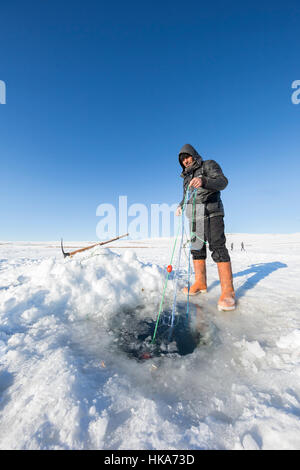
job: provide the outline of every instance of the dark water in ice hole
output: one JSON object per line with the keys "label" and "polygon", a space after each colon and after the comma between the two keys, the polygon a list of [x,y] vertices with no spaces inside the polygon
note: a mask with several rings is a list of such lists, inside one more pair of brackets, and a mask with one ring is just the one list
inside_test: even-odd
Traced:
{"label": "dark water in ice hole", "polygon": [[127,309],[120,312],[113,318],[110,325],[110,329],[115,337],[114,342],[116,347],[124,352],[130,357],[143,361],[154,357],[171,356],[179,355],[184,356],[192,353],[201,344],[206,344],[207,338],[207,326],[203,320],[203,316],[199,307],[191,304],[189,316],[186,315],[186,303],[177,305],[175,320],[173,326],[171,326],[171,309],[163,311],[161,314],[154,343],[152,345],[152,340],[156,323],[147,313],[146,307],[141,307],[134,311]]}

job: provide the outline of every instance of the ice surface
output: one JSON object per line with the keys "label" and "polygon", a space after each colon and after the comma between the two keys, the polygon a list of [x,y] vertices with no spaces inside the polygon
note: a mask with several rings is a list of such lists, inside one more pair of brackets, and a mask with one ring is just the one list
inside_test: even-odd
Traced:
{"label": "ice surface", "polygon": [[[184,328],[169,339],[167,323],[173,295],[171,279],[167,292],[161,328],[156,346],[151,349],[150,340],[157,314],[167,267],[171,254],[172,240],[164,239],[119,242],[109,248],[97,248],[72,258],[62,259],[59,243],[1,242],[0,247],[0,449],[300,449],[300,303],[300,234],[274,235],[228,234],[226,243],[235,243],[231,253],[238,306],[235,312],[220,313],[215,309],[220,290],[215,263],[207,258],[208,293],[192,299],[189,321],[190,339],[183,347],[181,341],[187,338]],[[186,284],[187,258],[183,256],[184,263],[179,274],[179,288]],[[178,312],[184,316],[185,297],[178,294]],[[68,241],[65,247],[87,245]],[[150,347],[149,357],[141,357],[139,353],[149,352],[144,346]],[[245,243],[246,252],[240,252],[240,241]]]}

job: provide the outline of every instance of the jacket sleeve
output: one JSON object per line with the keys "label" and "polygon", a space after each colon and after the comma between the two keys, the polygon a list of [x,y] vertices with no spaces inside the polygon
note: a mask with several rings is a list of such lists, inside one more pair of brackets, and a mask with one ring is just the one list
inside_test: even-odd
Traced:
{"label": "jacket sleeve", "polygon": [[185,197],[187,187],[186,186],[184,182],[183,183],[183,196],[182,201],[177,205],[180,206],[182,208],[183,208]]}
{"label": "jacket sleeve", "polygon": [[203,188],[208,190],[219,191],[225,189],[228,184],[228,179],[224,175],[221,168],[218,163],[213,160],[208,160],[204,162],[203,167],[204,172],[202,178],[203,184]]}

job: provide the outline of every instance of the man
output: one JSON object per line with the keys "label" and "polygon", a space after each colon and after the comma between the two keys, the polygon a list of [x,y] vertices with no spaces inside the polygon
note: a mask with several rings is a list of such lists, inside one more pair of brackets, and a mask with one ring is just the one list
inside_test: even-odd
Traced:
{"label": "man", "polygon": [[[188,203],[185,207],[187,216],[190,222],[191,238],[191,246],[195,275],[195,283],[190,287],[189,296],[207,292],[206,267],[206,261],[207,254],[206,245],[208,244],[213,259],[217,264],[221,287],[221,295],[218,302],[218,309],[227,311],[235,309],[235,298],[230,257],[226,245],[226,240],[224,230],[224,210],[219,192],[227,186],[228,182],[219,165],[213,160],[204,160],[191,145],[185,144],[179,152],[179,162],[183,170],[181,175],[184,179],[183,184],[183,199],[177,208],[176,215],[181,215],[187,190],[194,191]],[[187,294],[189,290],[185,287],[183,291]]]}

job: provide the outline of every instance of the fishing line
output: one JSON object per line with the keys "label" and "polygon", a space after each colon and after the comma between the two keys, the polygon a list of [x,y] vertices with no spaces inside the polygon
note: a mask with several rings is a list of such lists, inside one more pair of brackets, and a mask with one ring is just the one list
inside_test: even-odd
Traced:
{"label": "fishing line", "polygon": [[[175,313],[176,307],[177,289],[178,277],[180,265],[184,234],[184,215],[187,203],[187,202],[192,196],[193,198],[192,228],[195,217],[195,202],[196,200],[197,188],[192,191],[188,188],[186,192],[182,209],[181,218],[181,224],[178,224],[177,232],[173,248],[170,262],[167,268],[167,275],[165,281],[157,318],[153,336],[152,340],[152,344],[154,343],[161,314],[165,296],[169,276],[173,269],[172,264],[173,259],[177,242],[179,235],[180,227],[181,225],[181,239],[180,243],[176,269],[175,274],[175,284],[172,309],[171,322],[171,326],[175,325],[174,324]],[[189,251],[189,256],[188,279],[188,291],[187,310],[186,315],[188,318],[189,312],[189,302],[190,280],[191,269],[190,265],[191,249],[191,244],[190,242]],[[192,231],[191,236],[191,240],[192,238],[193,233]],[[202,242],[206,243],[203,239]]]}

